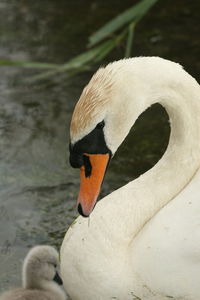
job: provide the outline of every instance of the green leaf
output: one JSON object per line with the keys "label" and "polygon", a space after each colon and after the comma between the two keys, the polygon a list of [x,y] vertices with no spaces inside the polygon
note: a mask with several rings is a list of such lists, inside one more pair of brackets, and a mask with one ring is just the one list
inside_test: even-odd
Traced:
{"label": "green leaf", "polygon": [[89,62],[95,58],[104,48],[107,43],[108,42],[106,42],[102,44],[83,53],[77,56],[66,63],[61,67],[61,68],[65,70],[70,69],[78,68]]}
{"label": "green leaf", "polygon": [[53,76],[59,73],[61,73],[67,71],[77,70],[88,69],[87,63],[95,62],[96,57],[97,57],[103,52],[101,51],[105,51],[105,47],[107,46],[108,42],[108,40],[100,45],[85,52],[77,56],[65,63],[61,66],[57,67],[52,70],[45,72],[39,74],[31,78],[31,82],[34,81],[41,80],[51,76]]}
{"label": "green leaf", "polygon": [[50,68],[48,69],[58,67],[61,65],[48,63],[33,62],[19,61],[5,60],[1,59],[0,61],[0,65],[5,66],[19,66],[23,67],[40,68]]}
{"label": "green leaf", "polygon": [[120,34],[116,37],[112,39],[111,39],[104,43],[105,47],[105,49],[102,49],[102,51],[97,57],[95,61],[95,62],[99,62],[100,61],[108,55],[119,43],[127,34],[127,28],[124,28],[126,29],[122,31],[121,34]]}
{"label": "green leaf", "polygon": [[138,3],[127,10],[110,21],[102,27],[94,34],[89,37],[89,47],[96,45],[98,43],[122,27],[130,22],[134,22],[137,23],[147,12],[158,0],[143,0]]}
{"label": "green leaf", "polygon": [[127,29],[123,30],[121,34],[120,34],[116,37],[108,41],[102,43],[98,46],[87,51],[81,54],[70,60],[66,63],[59,67],[57,67],[52,70],[45,72],[39,74],[31,78],[31,82],[40,80],[45,79],[49,77],[63,72],[68,71],[67,77],[71,77],[76,74],[83,71],[90,69],[89,64],[98,62],[108,55],[109,52],[124,38],[127,33]]}
{"label": "green leaf", "polygon": [[107,44],[104,49],[102,49],[101,53],[99,53],[95,59],[95,62],[99,62],[100,61],[104,58],[111,52],[114,47],[115,49],[116,43],[116,42],[112,40],[109,40]]}

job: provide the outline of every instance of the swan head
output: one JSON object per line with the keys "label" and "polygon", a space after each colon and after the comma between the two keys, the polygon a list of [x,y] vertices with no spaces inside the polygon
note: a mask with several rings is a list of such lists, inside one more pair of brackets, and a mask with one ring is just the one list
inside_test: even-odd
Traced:
{"label": "swan head", "polygon": [[[86,217],[90,215],[96,203],[107,166],[111,158],[128,133],[132,125],[132,115],[130,118],[130,113],[128,97],[126,90],[127,86],[126,82],[120,75],[120,70],[121,64],[118,62],[107,65],[107,67],[99,69],[84,89],[75,107],[71,121],[70,132],[70,163],[72,167],[80,168],[80,175],[81,179],[80,186],[80,190],[77,202],[78,210],[81,215]],[[123,103],[121,99],[123,96]]]}
{"label": "swan head", "polygon": [[49,246],[36,246],[30,250],[25,259],[23,265],[23,287],[26,288],[39,288],[44,282],[48,283],[49,282],[53,282],[53,281],[60,285],[62,284],[62,280],[58,274],[57,269],[59,262],[59,255],[58,253],[53,247]]}

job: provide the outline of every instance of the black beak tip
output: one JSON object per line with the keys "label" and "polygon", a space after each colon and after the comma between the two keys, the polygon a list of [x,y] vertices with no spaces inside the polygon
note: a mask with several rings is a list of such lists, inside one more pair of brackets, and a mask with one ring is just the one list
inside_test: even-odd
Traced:
{"label": "black beak tip", "polygon": [[79,202],[77,209],[79,214],[84,217],[88,217],[88,215],[85,215],[83,212],[81,204]]}
{"label": "black beak tip", "polygon": [[61,278],[57,272],[56,273],[53,279],[53,280],[60,285],[64,284],[63,283]]}

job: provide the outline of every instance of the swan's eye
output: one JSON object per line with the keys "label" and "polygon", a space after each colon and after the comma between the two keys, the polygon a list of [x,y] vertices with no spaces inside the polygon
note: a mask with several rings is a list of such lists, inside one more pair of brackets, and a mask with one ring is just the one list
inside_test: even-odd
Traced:
{"label": "swan's eye", "polygon": [[96,125],[97,130],[98,129],[102,129],[105,125],[105,123],[106,122],[102,121]]}
{"label": "swan's eye", "polygon": [[55,263],[54,265],[55,269],[57,266]]}

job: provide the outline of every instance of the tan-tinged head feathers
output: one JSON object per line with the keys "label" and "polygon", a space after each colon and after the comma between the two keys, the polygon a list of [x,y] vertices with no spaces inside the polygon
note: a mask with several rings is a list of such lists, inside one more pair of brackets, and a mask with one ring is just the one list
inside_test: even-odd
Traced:
{"label": "tan-tinged head feathers", "polygon": [[105,68],[100,68],[94,75],[88,84],[84,89],[80,97],[79,101],[78,101],[74,110],[71,122],[70,132],[71,138],[72,143],[73,143],[80,139],[85,135],[89,133],[89,131],[93,129],[92,127],[95,123],[97,116],[101,115],[101,112],[104,111],[103,108],[109,100],[111,95],[113,83],[111,75],[112,71]]}

